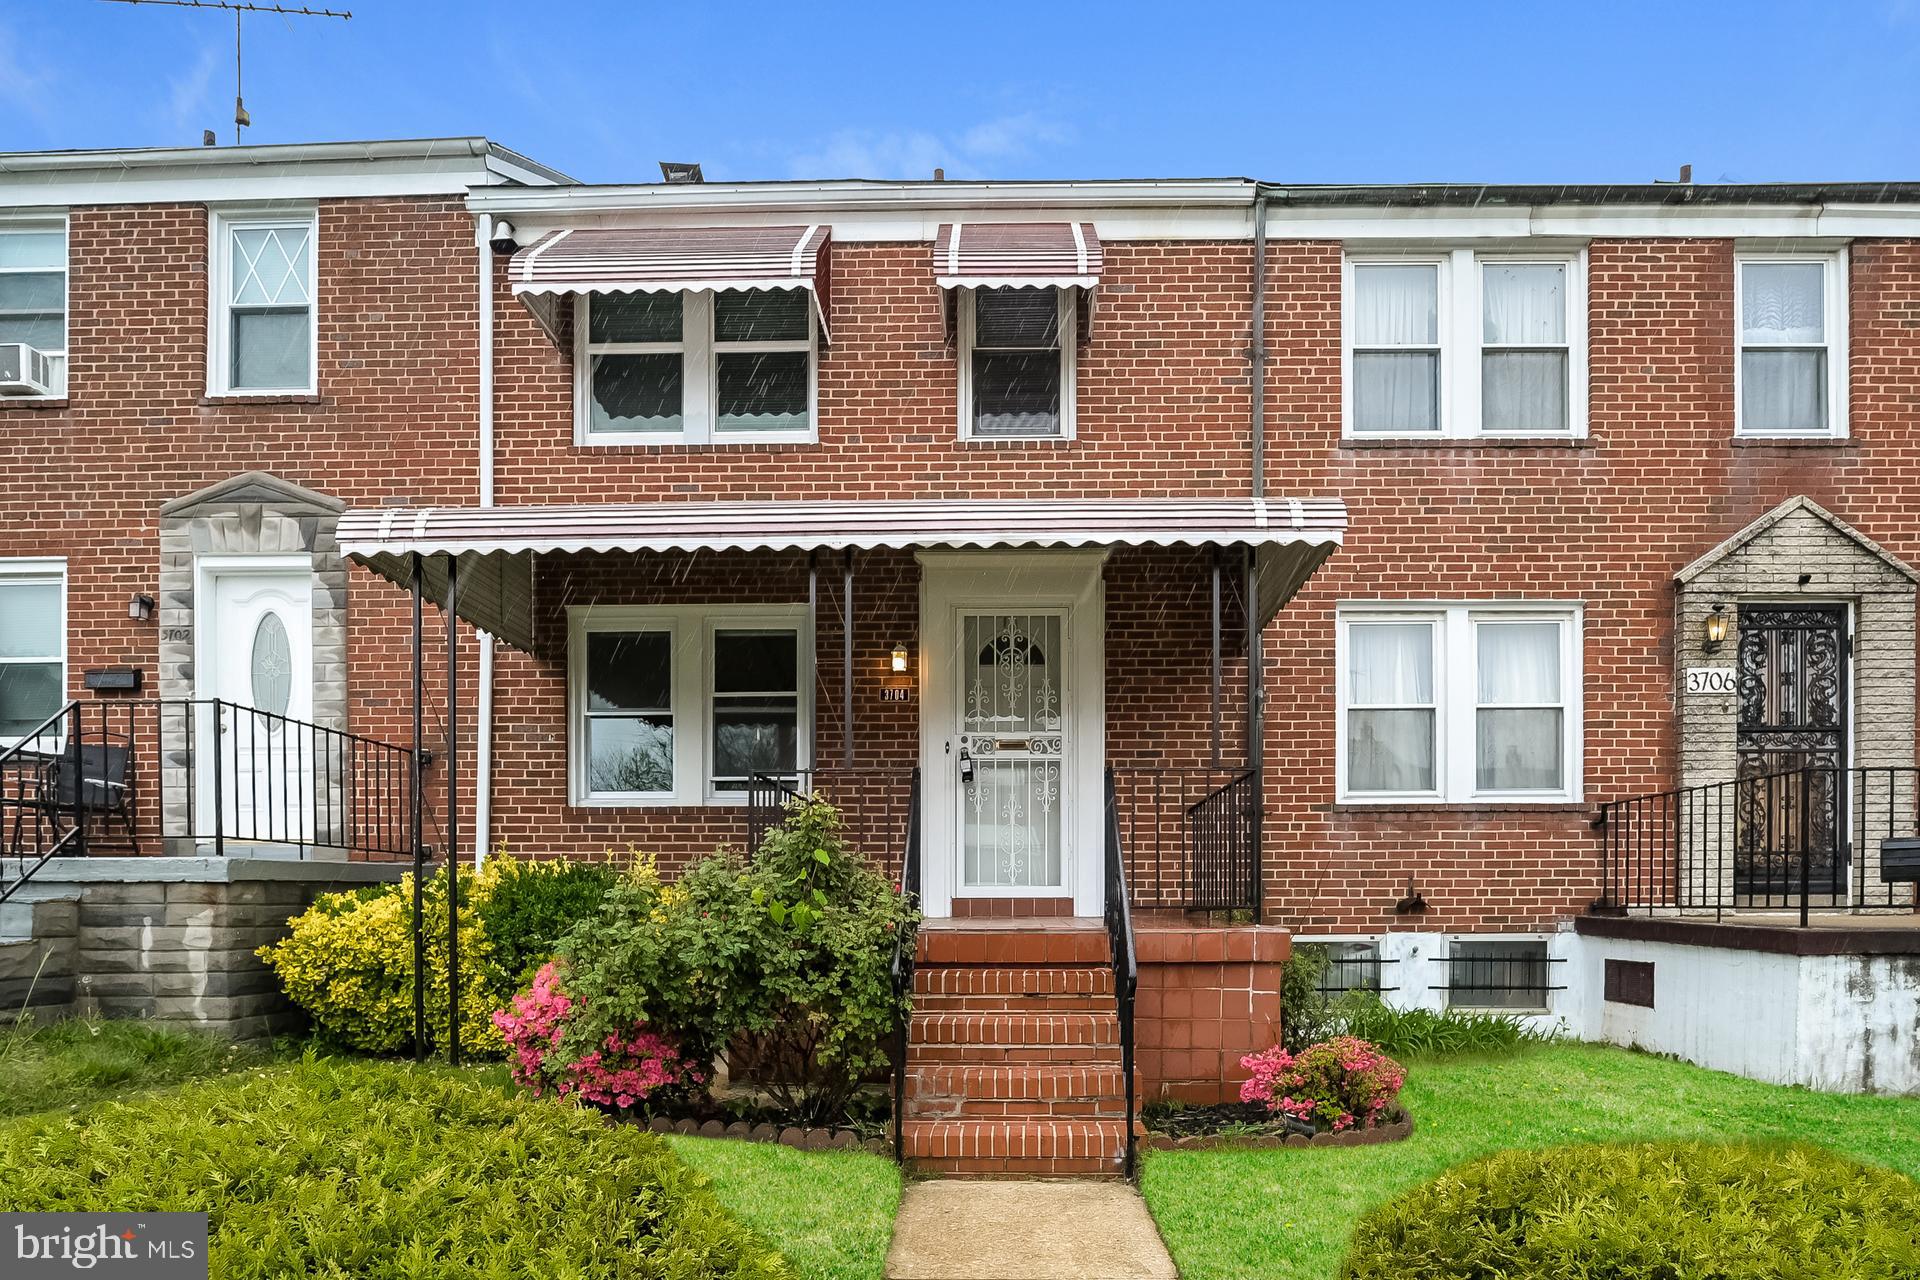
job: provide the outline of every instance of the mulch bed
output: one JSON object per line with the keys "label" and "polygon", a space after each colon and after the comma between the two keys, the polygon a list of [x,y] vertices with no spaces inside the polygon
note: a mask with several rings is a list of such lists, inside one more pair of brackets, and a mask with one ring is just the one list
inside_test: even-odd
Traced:
{"label": "mulch bed", "polygon": [[744,1120],[724,1121],[718,1118],[702,1120],[692,1117],[673,1119],[657,1115],[646,1122],[652,1132],[773,1143],[804,1150],[863,1150],[891,1157],[892,1147],[888,1138],[868,1136],[852,1128],[782,1126],[766,1120],[755,1122]]}
{"label": "mulch bed", "polygon": [[1337,1132],[1316,1132],[1296,1121],[1271,1115],[1264,1108],[1242,1102],[1172,1108],[1149,1115],[1147,1145],[1153,1149],[1174,1150],[1324,1146],[1329,1147],[1364,1146],[1403,1140],[1413,1132],[1412,1119],[1404,1112],[1396,1112],[1383,1124]]}

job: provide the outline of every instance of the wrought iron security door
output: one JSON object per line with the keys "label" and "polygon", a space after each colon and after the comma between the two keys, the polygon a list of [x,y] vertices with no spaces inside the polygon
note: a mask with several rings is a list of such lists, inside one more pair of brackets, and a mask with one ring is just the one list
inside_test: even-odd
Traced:
{"label": "wrought iron security door", "polygon": [[958,783],[962,886],[966,889],[1046,891],[1064,889],[1063,780],[1066,776],[1064,619],[1059,613],[962,613],[959,617]]}
{"label": "wrought iron security door", "polygon": [[1847,887],[1846,851],[1842,848],[1848,693],[1848,648],[1842,605],[1742,605],[1739,613],[1737,775],[1744,783],[1738,790],[1734,893],[1748,905],[1767,905],[1799,897],[1804,849],[1808,890],[1811,895],[1841,895]]}

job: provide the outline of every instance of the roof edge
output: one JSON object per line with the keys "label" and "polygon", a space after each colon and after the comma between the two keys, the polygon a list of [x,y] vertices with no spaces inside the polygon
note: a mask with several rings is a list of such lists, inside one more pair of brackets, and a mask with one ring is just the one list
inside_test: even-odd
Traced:
{"label": "roof edge", "polygon": [[96,149],[0,152],[0,179],[8,175],[114,173],[168,168],[216,166],[220,168],[294,164],[365,164],[472,157],[480,167],[523,182],[528,178],[543,184],[576,185],[574,178],[482,136],[190,147]]}

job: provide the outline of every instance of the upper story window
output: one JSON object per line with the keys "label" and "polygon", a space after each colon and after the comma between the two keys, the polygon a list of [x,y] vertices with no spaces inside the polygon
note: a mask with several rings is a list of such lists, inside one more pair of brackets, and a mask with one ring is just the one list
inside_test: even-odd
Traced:
{"label": "upper story window", "polygon": [[1074,433],[1076,295],[1072,288],[969,288],[960,290],[957,298],[960,378],[960,435],[967,439],[1071,438]]}
{"label": "upper story window", "polygon": [[1576,801],[1580,793],[1580,711],[1579,610],[1571,606],[1492,604],[1436,606],[1348,606],[1339,616],[1339,794],[1345,801]]}
{"label": "upper story window", "polygon": [[0,222],[0,396],[60,396],[66,393],[68,280],[67,265],[67,236],[64,222]]}
{"label": "upper story window", "polygon": [[65,702],[65,571],[62,562],[43,560],[0,560],[0,744],[17,742],[54,716]]}
{"label": "upper story window", "polygon": [[1544,437],[1584,435],[1586,390],[1584,255],[1493,255],[1465,250],[1348,259],[1344,318],[1346,435],[1357,438]]}
{"label": "upper story window", "polygon": [[310,394],[316,391],[317,331],[315,311],[317,222],[314,213],[249,216],[219,214],[214,217],[215,259],[210,356],[210,391],[214,394]]}
{"label": "upper story window", "polygon": [[1742,255],[1736,262],[1738,336],[1736,433],[1745,436],[1844,436],[1847,432],[1846,262],[1842,254],[1818,255]]}
{"label": "upper story window", "polygon": [[816,398],[816,315],[811,296],[804,288],[583,295],[576,300],[576,442],[581,444],[762,442],[812,439]]}
{"label": "upper story window", "polygon": [[740,798],[754,772],[792,778],[807,765],[811,652],[804,626],[805,606],[617,607],[575,608],[569,617],[570,733],[574,802],[585,804],[698,804]]}

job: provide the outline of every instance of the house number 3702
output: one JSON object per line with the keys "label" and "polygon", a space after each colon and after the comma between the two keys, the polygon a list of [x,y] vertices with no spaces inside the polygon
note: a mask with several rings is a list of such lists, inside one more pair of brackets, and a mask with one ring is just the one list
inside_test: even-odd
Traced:
{"label": "house number 3702", "polygon": [[191,639],[191,630],[187,628],[166,628],[162,634],[162,638],[167,641],[174,642],[183,642]]}
{"label": "house number 3702", "polygon": [[1685,691],[1689,694],[1734,694],[1737,689],[1735,670],[1729,667],[1702,667],[1685,669]]}

